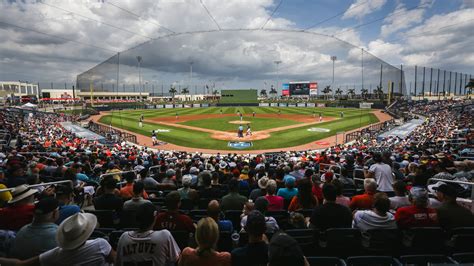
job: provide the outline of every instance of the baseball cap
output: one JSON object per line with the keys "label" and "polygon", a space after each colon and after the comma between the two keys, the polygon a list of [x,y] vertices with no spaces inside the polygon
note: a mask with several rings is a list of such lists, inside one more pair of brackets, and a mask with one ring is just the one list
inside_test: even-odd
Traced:
{"label": "baseball cap", "polygon": [[53,197],[47,197],[40,200],[40,201],[35,204],[35,209],[34,211],[35,215],[44,215],[49,213],[53,211],[58,208],[59,204],[58,200]]}
{"label": "baseball cap", "polygon": [[67,195],[73,193],[73,188],[72,190],[71,186],[61,185],[57,187],[55,191],[56,195]]}
{"label": "baseball cap", "polygon": [[457,192],[453,186],[446,184],[442,184],[436,187],[433,187],[433,190],[440,192],[446,195],[446,196],[455,197],[457,196]]}

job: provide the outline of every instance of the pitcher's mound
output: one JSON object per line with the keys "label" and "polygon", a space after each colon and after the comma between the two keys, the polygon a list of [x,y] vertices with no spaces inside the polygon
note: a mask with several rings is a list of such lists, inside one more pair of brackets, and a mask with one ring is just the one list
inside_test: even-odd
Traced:
{"label": "pitcher's mound", "polygon": [[249,121],[242,121],[238,120],[235,120],[227,122],[233,124],[239,124],[237,125],[244,124],[248,124],[252,123]]}
{"label": "pitcher's mound", "polygon": [[262,132],[255,132],[250,136],[245,136],[244,132],[244,137],[240,138],[237,136],[237,132],[216,132],[211,135],[212,138],[220,140],[233,141],[249,141],[265,139],[270,137],[270,134]]}

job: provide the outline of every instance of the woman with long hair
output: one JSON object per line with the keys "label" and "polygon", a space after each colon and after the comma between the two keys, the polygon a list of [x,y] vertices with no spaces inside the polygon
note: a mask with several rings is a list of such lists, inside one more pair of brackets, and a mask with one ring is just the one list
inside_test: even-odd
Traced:
{"label": "woman with long hair", "polygon": [[231,257],[229,252],[219,252],[215,251],[219,236],[219,229],[217,224],[214,219],[208,217],[206,218],[202,218],[198,223],[195,235],[195,239],[198,245],[199,246],[195,249],[188,247],[183,250],[179,259],[178,266],[203,266],[207,265],[224,266],[231,265]]}
{"label": "woman with long hair", "polygon": [[312,209],[318,205],[318,199],[313,195],[312,190],[312,185],[309,180],[302,180],[298,182],[298,194],[292,198],[292,199],[288,208],[288,211],[292,212],[293,211],[301,210],[306,209]]}

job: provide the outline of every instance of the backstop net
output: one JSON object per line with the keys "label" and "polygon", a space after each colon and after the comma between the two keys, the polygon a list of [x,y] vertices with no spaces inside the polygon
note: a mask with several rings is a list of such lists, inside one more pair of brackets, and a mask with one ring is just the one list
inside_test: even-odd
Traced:
{"label": "backstop net", "polygon": [[126,92],[148,92],[155,96],[168,95],[172,89],[177,93],[208,94],[225,89],[265,89],[268,93],[273,86],[280,94],[284,84],[297,81],[310,81],[318,84],[318,94],[321,95],[323,87],[330,86],[333,94],[338,88],[346,93],[351,89],[358,93],[365,89],[370,93],[376,90],[379,85],[386,94],[390,86],[393,93],[406,94],[404,72],[360,48],[338,38],[318,33],[287,30],[262,30],[228,30],[195,32],[174,34],[155,39],[114,55],[107,60],[77,76],[77,88],[88,92],[92,87],[94,91]]}

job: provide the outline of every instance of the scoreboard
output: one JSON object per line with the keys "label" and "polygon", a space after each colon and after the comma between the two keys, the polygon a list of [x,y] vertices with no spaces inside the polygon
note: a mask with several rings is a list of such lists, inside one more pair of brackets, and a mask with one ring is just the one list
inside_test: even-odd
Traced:
{"label": "scoreboard", "polygon": [[298,82],[289,82],[288,86],[289,90],[289,95],[292,96],[302,96],[317,95],[318,83],[316,82],[304,81],[300,81]]}

